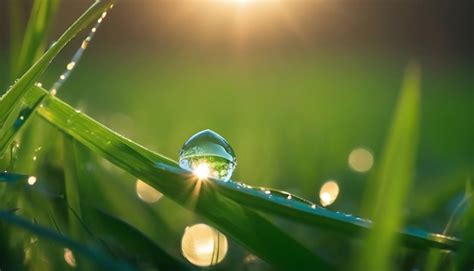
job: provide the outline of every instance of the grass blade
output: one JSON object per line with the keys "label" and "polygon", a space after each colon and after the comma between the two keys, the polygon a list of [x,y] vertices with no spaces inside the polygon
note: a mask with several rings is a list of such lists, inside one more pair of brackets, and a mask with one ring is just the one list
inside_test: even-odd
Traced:
{"label": "grass blade", "polygon": [[109,270],[132,270],[130,267],[123,263],[118,262],[111,259],[102,253],[88,248],[78,243],[67,237],[49,229],[40,226],[32,223],[25,219],[15,215],[11,214],[11,212],[4,211],[0,211],[0,218],[3,222],[28,231],[33,233],[37,235],[38,237],[47,239],[53,241],[62,246],[67,247],[81,254],[99,264],[103,267]]}
{"label": "grass blade", "polygon": [[21,19],[23,14],[22,15],[23,2],[15,0],[8,0],[9,32],[10,35],[9,38],[10,44],[9,42],[9,47],[10,55],[9,53],[10,71],[10,75],[9,79],[12,81],[16,78],[17,74],[16,70],[21,43],[22,21]]}
{"label": "grass blade", "polygon": [[[34,65],[29,68],[26,72],[0,99],[0,127],[4,126],[5,121],[8,116],[18,104],[22,97],[34,83],[47,67],[49,64],[71,39],[77,35],[81,30],[100,16],[103,11],[107,10],[114,1],[114,0],[97,1],[65,31],[61,36],[38,60]],[[2,145],[0,145],[0,153],[4,152],[5,148],[8,144],[8,140],[1,139]],[[0,138],[5,136],[1,133]]]}
{"label": "grass blade", "polygon": [[[179,168],[176,163],[162,156],[153,153],[113,132],[52,96],[47,96],[50,97],[38,111],[44,118],[92,150],[130,173],[147,182],[173,200],[208,219],[214,226],[269,263],[281,269],[289,269],[303,265],[309,268],[331,269],[328,264],[267,220],[248,208],[228,198],[217,191],[217,182],[197,182],[190,173]],[[268,244],[272,244],[272,249],[268,250]],[[37,86],[32,90],[41,91]]]}
{"label": "grass blade", "polygon": [[[114,216],[113,216],[102,210],[98,209],[94,210],[90,208],[85,212],[88,220],[93,221],[97,221],[100,223],[91,223],[92,230],[106,242],[111,238],[113,244],[120,244],[126,252],[124,254],[124,258],[133,258],[147,261],[151,263],[160,270],[192,270],[193,268],[175,259],[154,242],[131,225]],[[112,244],[108,247],[114,247]]]}
{"label": "grass blade", "polygon": [[23,73],[27,68],[31,66],[36,59],[44,52],[47,32],[58,5],[59,0],[35,0],[32,9],[19,54],[18,60],[13,71],[15,77]]}
{"label": "grass blade", "polygon": [[[373,230],[368,234],[364,249],[359,260],[358,270],[389,270],[393,252],[397,240],[396,232],[403,224],[402,210],[406,195],[412,180],[415,162],[417,145],[420,102],[420,67],[412,63],[407,69],[401,92],[390,130],[384,148],[381,165],[378,171],[377,178],[373,186],[369,186],[365,203],[374,222]],[[376,198],[374,203],[374,194]]]}
{"label": "grass blade", "polygon": [[[54,97],[50,97],[50,104],[46,104],[38,112],[47,120],[103,156],[129,172],[137,175],[142,168],[159,167],[171,174],[185,174],[173,161],[150,151],[143,147],[115,133],[81,113],[79,113]],[[243,189],[241,185],[234,182],[211,182],[212,188],[223,195],[253,208],[329,230],[333,230],[352,235],[367,231],[373,226],[370,221],[321,208],[313,208],[307,203],[294,201],[290,202],[286,198],[274,197],[270,198],[259,190],[249,189]],[[458,239],[417,229],[406,229],[398,233],[402,242],[409,246],[422,249],[437,248],[453,250],[461,243]],[[112,152],[120,153],[129,156],[131,165],[119,160]],[[154,186],[158,189],[165,191],[161,186],[166,184],[154,184],[148,180],[150,185]],[[31,92],[46,92],[40,88],[34,87]],[[132,159],[133,155],[145,160],[145,162]],[[164,189],[180,189],[179,185]],[[86,135],[82,132],[87,130],[94,133]],[[184,201],[188,195],[182,195]],[[171,181],[165,185],[172,185]],[[190,185],[185,183],[182,185]]]}

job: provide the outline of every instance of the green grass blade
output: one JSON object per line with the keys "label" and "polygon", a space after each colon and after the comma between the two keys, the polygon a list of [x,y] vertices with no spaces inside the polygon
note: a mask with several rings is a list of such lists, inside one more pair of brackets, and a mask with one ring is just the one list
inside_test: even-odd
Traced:
{"label": "green grass blade", "polygon": [[403,224],[402,212],[405,198],[412,181],[416,156],[419,120],[420,100],[420,67],[415,64],[408,66],[394,116],[384,149],[380,168],[378,170],[377,178],[372,187],[368,187],[365,203],[374,222],[373,230],[368,234],[366,243],[359,259],[358,270],[389,270],[392,257],[397,240],[396,232]]}
{"label": "green grass blade", "polygon": [[82,245],[67,237],[47,228],[42,227],[36,224],[34,224],[25,219],[18,216],[14,215],[10,212],[6,211],[0,211],[0,220],[5,223],[25,230],[35,234],[39,237],[42,238],[53,241],[59,245],[61,245],[81,254],[95,262],[108,270],[132,270],[129,266],[124,263],[118,262],[111,259],[107,256],[99,251],[93,250]]}
{"label": "green grass blade", "polygon": [[[290,269],[303,265],[309,268],[331,269],[328,264],[281,230],[249,208],[228,198],[217,191],[218,184],[214,182],[196,182],[190,173],[179,168],[176,163],[162,156],[155,154],[108,129],[54,97],[49,95],[50,99],[46,100],[43,107],[38,108],[38,112],[47,120],[95,152],[132,174],[147,182],[173,200],[208,219],[219,230],[232,238],[267,262],[282,269]],[[41,91],[37,86],[32,90]],[[267,249],[270,243],[273,249]]]}
{"label": "green grass blade", "polygon": [[9,78],[12,82],[15,79],[17,74],[16,69],[18,61],[18,57],[20,50],[21,43],[22,23],[22,19],[21,21],[22,15],[23,1],[13,0],[9,0],[8,3],[9,28],[9,50],[10,74]]}
{"label": "green grass blade", "polygon": [[[21,98],[38,79],[41,74],[42,74],[49,64],[71,39],[77,35],[81,30],[96,19],[106,10],[110,7],[114,0],[105,0],[96,2],[67,29],[61,36],[38,60],[34,65],[29,68],[26,72],[0,99],[0,127],[3,127],[6,119],[21,99]],[[3,153],[5,149],[5,145],[1,145],[0,153]],[[2,133],[0,137],[4,136]]]}
{"label": "green grass blade", "polygon": [[21,50],[20,49],[18,60],[13,71],[15,77],[23,73],[27,68],[31,66],[36,59],[44,52],[46,40],[47,32],[58,5],[59,0],[35,0],[32,9],[23,40]]}
{"label": "green grass blade", "polygon": [[190,270],[195,269],[190,266],[183,263],[175,259],[154,242],[144,235],[136,228],[124,221],[99,209],[88,208],[85,212],[88,221],[94,221],[97,223],[91,223],[91,229],[107,243],[109,239],[113,242],[108,246],[113,249],[118,243],[122,247],[118,249],[118,253],[124,253],[123,258],[138,259],[151,263],[160,270]]}
{"label": "green grass blade", "polygon": [[[460,246],[459,252],[456,256],[456,266],[458,270],[471,270],[474,265],[474,257],[473,259],[474,251],[474,197],[470,196],[469,199],[468,207],[462,219],[462,223],[461,230],[465,241],[461,247]],[[469,187],[471,186],[471,182],[472,181],[468,180]]]}

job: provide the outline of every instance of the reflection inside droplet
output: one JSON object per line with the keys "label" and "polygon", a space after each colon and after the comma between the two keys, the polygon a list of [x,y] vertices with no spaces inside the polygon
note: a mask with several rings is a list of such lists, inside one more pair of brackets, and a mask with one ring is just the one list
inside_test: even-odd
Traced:
{"label": "reflection inside droplet", "polygon": [[149,203],[154,203],[158,201],[163,196],[162,193],[157,190],[146,183],[138,179],[137,178],[136,185],[136,192],[139,198],[143,201]]}
{"label": "reflection inside droplet", "polygon": [[322,206],[327,206],[331,204],[337,199],[339,192],[339,187],[337,183],[337,182],[331,180],[324,183],[320,190],[320,201]]}
{"label": "reflection inside droplet", "polygon": [[362,148],[356,148],[349,154],[348,161],[349,167],[355,171],[360,172],[366,172],[370,170],[372,168],[374,160],[372,153],[366,149]]}
{"label": "reflection inside droplet", "polygon": [[194,265],[203,267],[215,265],[221,262],[227,254],[228,247],[227,238],[221,233],[215,229],[205,224],[197,224],[186,228],[182,238],[181,245],[182,253],[185,258]]}
{"label": "reflection inside droplet", "polygon": [[232,175],[236,165],[236,159],[234,151],[224,138],[211,130],[204,130],[194,135],[185,143],[180,152],[179,159],[180,167],[193,172],[200,180],[210,178],[226,181],[228,181]]}

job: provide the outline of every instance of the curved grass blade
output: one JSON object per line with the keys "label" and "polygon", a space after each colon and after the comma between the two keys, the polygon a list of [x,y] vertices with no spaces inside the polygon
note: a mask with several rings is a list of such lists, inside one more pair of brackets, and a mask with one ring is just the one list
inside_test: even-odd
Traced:
{"label": "curved grass blade", "polygon": [[47,228],[42,227],[36,224],[34,224],[25,219],[12,214],[6,211],[0,211],[0,219],[5,223],[12,225],[30,232],[35,234],[39,237],[51,240],[61,245],[79,253],[90,259],[103,267],[109,270],[134,270],[124,263],[118,262],[109,258],[109,257],[100,252],[86,247],[72,240],[67,237]]}
{"label": "curved grass blade", "polygon": [[[92,150],[130,173],[147,182],[173,200],[208,219],[215,227],[232,238],[258,256],[269,263],[280,269],[293,269],[296,265],[300,268],[331,270],[330,265],[296,241],[291,237],[242,203],[235,202],[217,191],[214,182],[199,182],[188,172],[179,168],[174,161],[153,153],[113,132],[52,96],[47,96],[51,99],[46,100],[43,107],[38,108],[38,112],[48,121]],[[31,89],[38,91],[45,91],[37,86]],[[273,249],[267,249],[270,243]]]}
{"label": "curved grass blade", "polygon": [[[71,39],[77,35],[81,30],[96,19],[116,1],[112,0],[105,0],[103,1],[97,1],[65,31],[57,41],[40,57],[36,63],[31,66],[21,77],[0,99],[0,127],[3,127],[6,119],[18,104],[22,97],[34,83],[47,67],[49,64]],[[9,141],[1,139],[0,153],[3,153]],[[2,133],[0,137],[5,136]]]}

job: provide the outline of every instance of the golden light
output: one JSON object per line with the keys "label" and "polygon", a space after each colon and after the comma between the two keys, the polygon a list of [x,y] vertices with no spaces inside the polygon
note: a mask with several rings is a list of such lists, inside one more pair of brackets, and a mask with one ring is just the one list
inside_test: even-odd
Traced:
{"label": "golden light", "polygon": [[374,159],[372,153],[366,149],[362,148],[356,148],[349,154],[348,161],[349,167],[355,171],[360,172],[365,172],[369,171],[372,167],[374,162]]}
{"label": "golden light", "polygon": [[205,162],[202,162],[193,170],[193,174],[197,176],[199,180],[203,180],[208,178],[211,172],[211,170],[209,164]]}
{"label": "golden light", "polygon": [[30,185],[34,185],[36,183],[37,179],[35,176],[30,176],[27,181],[28,184]]}
{"label": "golden light", "polygon": [[337,199],[339,192],[339,187],[336,181],[331,180],[324,183],[320,190],[320,195],[319,193],[321,205],[325,207],[331,204]]}
{"label": "golden light", "polygon": [[228,248],[227,237],[215,229],[205,224],[196,224],[186,228],[182,238],[181,245],[182,254],[188,261],[197,266],[206,267],[218,264],[225,258]]}
{"label": "golden light", "polygon": [[72,267],[76,267],[76,262],[75,257],[73,253],[70,249],[66,248],[64,250],[64,259],[67,264]]}
{"label": "golden light", "polygon": [[136,192],[139,198],[143,201],[149,203],[154,203],[158,201],[163,196],[162,193],[152,187],[139,179],[137,179],[136,184]]}

